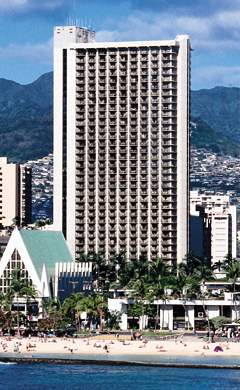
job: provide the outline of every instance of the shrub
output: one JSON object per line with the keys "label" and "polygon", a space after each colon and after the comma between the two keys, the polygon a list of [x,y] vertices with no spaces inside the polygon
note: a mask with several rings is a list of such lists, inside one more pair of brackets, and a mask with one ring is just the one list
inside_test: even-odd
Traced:
{"label": "shrub", "polygon": [[215,329],[217,329],[221,328],[224,324],[231,323],[231,319],[228,318],[224,316],[218,316],[216,317],[215,317],[211,319],[211,323],[212,323]]}

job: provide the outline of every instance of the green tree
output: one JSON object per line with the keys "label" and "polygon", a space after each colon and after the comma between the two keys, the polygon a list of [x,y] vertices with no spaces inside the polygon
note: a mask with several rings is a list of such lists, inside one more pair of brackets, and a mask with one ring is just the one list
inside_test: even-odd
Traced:
{"label": "green tree", "polygon": [[235,294],[236,291],[236,283],[237,281],[240,277],[240,263],[237,259],[228,257],[224,263],[223,268],[225,272],[226,277],[232,284],[232,289]]}
{"label": "green tree", "polygon": [[[213,271],[210,266],[209,262],[205,259],[193,256],[190,252],[185,258],[178,268],[178,275],[179,283],[182,287],[182,298],[185,303],[187,299],[197,299],[201,300],[203,309],[208,325],[209,340],[210,340],[211,328],[208,311],[206,307],[206,299],[210,296],[206,287],[206,282],[210,280],[214,279]],[[186,304],[185,309],[186,311]]]}
{"label": "green tree", "polygon": [[92,298],[93,298],[93,306],[95,313],[99,319],[100,325],[100,331],[104,330],[103,329],[103,322],[107,308],[107,302],[106,297],[102,294],[94,294]]}
{"label": "green tree", "polygon": [[215,329],[221,329],[224,324],[231,323],[231,320],[228,318],[224,316],[219,316],[215,317],[211,319],[211,323],[212,323]]}
{"label": "green tree", "polygon": [[179,272],[186,275],[187,276],[191,276],[195,275],[196,271],[197,270],[203,265],[204,265],[210,268],[210,264],[209,264],[208,260],[195,256],[190,252],[191,253],[188,253],[178,267],[178,274]]}
{"label": "green tree", "polygon": [[120,328],[119,324],[121,320],[121,313],[117,311],[111,311],[111,313],[108,309],[106,312],[106,327],[111,330],[119,330]]}
{"label": "green tree", "polygon": [[64,318],[62,310],[62,306],[60,300],[56,299],[49,299],[46,304],[45,307],[46,315],[43,319],[39,321],[39,328],[41,328],[45,330],[51,330],[55,331],[60,328],[65,328],[66,322],[67,324],[66,318]]}
{"label": "green tree", "polygon": [[134,319],[139,319],[139,318],[142,314],[142,305],[137,302],[135,302],[133,303],[128,305],[128,316],[133,318]]}
{"label": "green tree", "polygon": [[10,330],[12,327],[16,319],[16,314],[12,312],[12,297],[10,293],[9,295],[9,291],[5,294],[0,293],[0,325],[3,329],[7,329],[10,333]]}
{"label": "green tree", "polygon": [[[145,256],[140,256],[139,258],[130,262],[128,268],[127,266],[127,271],[128,275],[125,281],[129,280],[127,286],[130,290],[129,295],[133,297],[136,303],[138,303],[141,307],[141,318],[143,319],[145,312],[145,305],[146,301],[149,297],[150,285],[149,273],[150,269],[150,264]],[[139,321],[139,328],[142,327],[140,319]]]}
{"label": "green tree", "polygon": [[95,291],[99,293],[103,293],[107,295],[109,291],[111,285],[116,282],[117,278],[117,267],[116,269],[117,262],[121,262],[122,256],[118,255],[113,256],[110,260],[106,260],[104,256],[98,253],[88,253],[86,254],[82,253],[80,257],[81,261],[90,262],[92,263],[92,270],[93,286]]}
{"label": "green tree", "polygon": [[25,273],[18,269],[16,269],[12,271],[11,278],[11,282],[9,290],[7,294],[9,299],[13,303],[17,302],[16,303],[17,307],[17,332],[19,336],[20,334],[20,322],[19,303],[19,299],[22,297],[26,298],[26,304],[28,301],[30,296],[31,298],[36,297],[37,293],[34,287],[29,284],[28,280],[25,275]]}
{"label": "green tree", "polygon": [[237,301],[236,292],[237,282],[240,277],[240,262],[236,259],[231,257],[233,256],[229,255],[225,258],[223,265],[223,269],[225,273],[226,277],[227,280],[231,282],[231,286],[229,290],[233,292],[233,299],[235,314],[235,318],[237,321],[238,317],[237,306]]}
{"label": "green tree", "polygon": [[74,321],[75,317],[75,312],[77,303],[83,299],[83,294],[79,293],[74,293],[72,294],[64,300],[61,306],[62,313],[64,318],[70,322]]}
{"label": "green tree", "polygon": [[80,331],[81,320],[81,316],[84,312],[90,318],[90,322],[92,323],[92,319],[95,314],[95,310],[94,303],[92,297],[88,296],[84,297],[82,297],[76,302],[75,309],[75,316],[78,326],[78,327]]}
{"label": "green tree", "polygon": [[81,319],[82,312],[86,312],[88,320],[90,321],[90,329],[94,320],[99,320],[100,326],[100,330],[104,329],[103,328],[103,321],[107,308],[107,299],[105,294],[101,293],[93,292],[91,295],[85,296],[79,293],[73,294],[69,297],[65,299],[62,305],[62,312],[64,317],[71,318],[75,321],[80,331]]}
{"label": "green tree", "polygon": [[[155,300],[162,300],[166,301],[168,296],[167,289],[172,289],[175,285],[175,277],[171,273],[171,267],[159,257],[155,261],[151,261],[149,265],[149,284],[150,282],[149,292],[148,296],[150,301]],[[157,307],[155,319],[155,331],[159,325],[160,313],[160,306],[157,302]]]}

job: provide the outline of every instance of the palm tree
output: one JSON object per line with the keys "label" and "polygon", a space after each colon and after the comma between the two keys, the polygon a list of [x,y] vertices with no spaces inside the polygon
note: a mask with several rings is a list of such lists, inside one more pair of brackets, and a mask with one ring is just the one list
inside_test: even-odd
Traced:
{"label": "palm tree", "polygon": [[93,301],[90,297],[85,296],[87,297],[82,296],[76,303],[74,308],[75,310],[75,317],[77,320],[78,328],[80,332],[81,318],[82,313],[85,313],[90,316],[91,319],[94,312],[94,308]]}
{"label": "palm tree", "polygon": [[105,296],[102,294],[95,294],[93,297],[93,309],[99,318],[100,324],[100,331],[104,330],[103,329],[103,321],[106,309],[107,309],[107,304]]}
{"label": "palm tree", "polygon": [[54,332],[58,327],[62,325],[63,320],[62,307],[60,300],[56,299],[51,299],[48,301],[47,310],[47,318],[49,321],[49,325],[53,328]]}
{"label": "palm tree", "polygon": [[[142,275],[142,276],[134,281],[131,286],[132,290],[131,294],[132,296],[135,300],[141,307],[141,319],[143,320],[145,312],[145,301],[150,298],[149,297],[149,292],[150,288],[148,275]],[[141,329],[143,325],[141,325],[141,321],[139,321],[139,329]]]}
{"label": "palm tree", "polygon": [[231,254],[227,254],[224,259],[223,262],[223,266],[224,270],[226,268],[236,261],[236,259],[232,257],[232,255]]}
{"label": "palm tree", "polygon": [[[207,259],[203,259],[199,257],[195,257],[190,252],[185,258],[178,268],[177,277],[177,283],[182,297],[184,302],[186,302],[186,299],[201,299],[203,308],[208,325],[209,336],[210,338],[210,323],[208,311],[205,304],[205,300],[208,294],[205,287],[205,283],[210,280],[214,278],[213,271]],[[184,305],[185,309],[186,311],[186,305]]]}
{"label": "palm tree", "polygon": [[[89,260],[92,264],[92,270],[93,284],[95,289],[97,290],[101,288],[102,282],[103,277],[104,279],[105,263],[105,259],[100,255],[96,253],[88,253],[87,256],[88,262]],[[103,269],[104,267],[104,271]]]}
{"label": "palm tree", "polygon": [[191,253],[191,252],[187,254],[178,268],[178,272],[180,272],[185,275],[190,276],[194,274],[197,268],[198,269],[203,263],[207,265],[208,265],[208,263],[206,259],[203,259],[199,257],[195,256]]}
{"label": "palm tree", "polygon": [[46,331],[47,330],[53,330],[55,331],[60,328],[65,327],[66,323],[66,319],[68,323],[70,321],[64,317],[62,308],[61,301],[57,299],[49,299],[44,302],[44,306],[45,316],[41,319],[38,322],[38,329]]}
{"label": "palm tree", "polygon": [[14,300],[16,297],[17,305],[17,335],[20,336],[20,325],[19,306],[19,299],[21,295],[22,297],[22,291],[23,287],[26,287],[26,283],[24,279],[23,281],[21,270],[20,270],[17,269],[12,271],[12,275],[11,284],[9,290],[9,296],[12,296],[12,300]]}
{"label": "palm tree", "polygon": [[208,296],[208,292],[206,288],[206,282],[214,278],[213,273],[213,271],[203,259],[203,262],[198,265],[192,274],[192,275],[187,277],[186,280],[186,287],[188,291],[188,297],[192,298],[199,299],[202,301],[202,305],[205,316],[207,321],[208,329],[209,341],[211,341],[211,326],[210,322],[208,309],[206,307],[206,299]]}
{"label": "palm tree", "polygon": [[95,293],[94,293],[90,296],[81,296],[76,302],[74,308],[76,314],[75,317],[77,319],[78,325],[80,327],[81,315],[84,312],[86,312],[87,316],[90,320],[90,330],[91,328],[92,322],[94,318],[99,318],[100,325],[100,329],[102,332],[103,328],[103,321],[107,307],[107,303],[105,294]]}
{"label": "palm tree", "polygon": [[236,285],[237,281],[240,277],[240,262],[230,256],[228,256],[224,263],[224,268],[225,274],[227,279],[231,281],[231,288],[233,292],[233,300],[235,312],[235,318],[238,319],[237,317],[238,317],[236,301]]}
{"label": "palm tree", "polygon": [[[25,285],[23,284],[20,295],[26,299],[26,312],[27,318],[30,322],[30,320],[29,316],[32,315],[32,311],[30,310],[29,309],[29,303],[36,303],[36,298],[40,297],[39,296],[39,294],[35,287],[26,283]],[[38,308],[38,313],[39,311],[39,307]],[[39,305],[39,303],[37,304]],[[30,323],[29,324],[30,326]]]}
{"label": "palm tree", "polygon": [[79,301],[83,299],[83,295],[80,293],[74,293],[72,294],[66,298],[65,299],[62,304],[61,308],[64,318],[65,318],[73,320],[74,317],[75,319],[75,312],[76,306]]}
{"label": "palm tree", "polygon": [[125,255],[122,253],[118,253],[120,254],[116,254],[111,257],[108,263],[108,273],[107,277],[109,285],[112,288],[119,288],[121,284],[120,281],[120,276],[125,268],[127,263]]}
{"label": "palm tree", "polygon": [[[130,294],[141,307],[141,318],[143,318],[145,311],[144,305],[147,298],[149,298],[150,284],[149,276],[150,268],[150,264],[145,256],[141,256],[137,259],[132,261],[127,265],[125,269],[126,274],[125,277],[125,283],[127,283],[126,287],[130,288]],[[141,327],[141,321],[139,321],[139,327]],[[124,279],[124,275],[122,275],[122,282]]]}
{"label": "palm tree", "polygon": [[94,290],[98,292],[107,294],[109,290],[110,284],[112,282],[116,280],[116,274],[114,266],[115,265],[111,262],[106,260],[101,254],[97,253],[91,253],[87,255],[88,262],[89,261],[91,261],[93,265],[92,272]]}
{"label": "palm tree", "polygon": [[[166,301],[167,297],[167,288],[173,287],[175,280],[174,276],[171,273],[171,267],[159,257],[154,261],[150,262],[149,276],[150,286],[151,284],[150,291],[150,300],[154,299],[155,300],[159,301],[160,299]],[[157,308],[155,320],[155,330],[157,329],[160,316],[160,306],[157,302]]]}
{"label": "palm tree", "polygon": [[35,287],[31,285],[27,284],[24,284],[21,290],[21,295],[24,297],[26,297],[26,304],[27,306],[29,302],[34,299],[35,300],[38,296],[39,298],[39,294]]}
{"label": "palm tree", "polygon": [[3,328],[7,328],[9,332],[12,326],[12,324],[15,318],[11,310],[12,308],[12,296],[11,296],[8,291],[6,294],[0,294],[0,319],[1,325]]}
{"label": "palm tree", "polygon": [[35,298],[39,295],[38,294],[34,286],[31,286],[26,278],[25,273],[18,269],[16,269],[12,271],[11,285],[7,294],[9,301],[10,299],[12,304],[15,298],[17,302],[17,329],[18,337],[20,334],[20,327],[19,298],[22,297],[26,297],[26,305],[28,302],[29,298]]}
{"label": "palm tree", "polygon": [[205,282],[213,279],[214,277],[212,269],[207,265],[204,263],[203,263],[195,270],[194,275],[195,276],[200,280],[198,281],[205,283]]}
{"label": "palm tree", "polygon": [[177,273],[177,282],[176,286],[177,286],[180,292],[181,289],[182,294],[188,298],[196,298],[200,291],[200,287],[201,283],[204,283],[214,278],[213,272],[206,259],[200,259],[202,258],[192,256],[192,253],[186,256],[183,262],[179,265]]}
{"label": "palm tree", "polygon": [[123,287],[123,288],[128,286],[134,278],[135,276],[135,263],[134,261],[124,262],[119,270],[118,275],[118,282],[121,287]]}
{"label": "palm tree", "polygon": [[232,258],[230,261],[228,259],[224,264],[224,270],[226,274],[227,279],[231,281],[232,285],[233,292],[235,293],[236,291],[236,283],[238,279],[239,277],[240,279],[240,262],[237,260]]}

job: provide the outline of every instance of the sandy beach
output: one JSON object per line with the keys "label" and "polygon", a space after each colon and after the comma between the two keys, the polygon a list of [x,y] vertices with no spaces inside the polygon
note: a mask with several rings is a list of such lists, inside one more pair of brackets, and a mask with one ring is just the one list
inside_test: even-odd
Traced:
{"label": "sandy beach", "polygon": [[[6,337],[0,337],[0,357],[11,352],[19,356],[22,354],[31,356],[37,354],[42,354],[46,355],[59,354],[69,357],[73,355],[107,355],[111,356],[122,355],[130,355],[134,356],[149,355],[182,356],[210,356],[240,357],[240,344],[232,342],[208,343],[196,337],[185,337],[173,340],[155,341],[136,341],[112,339],[112,340],[101,338],[76,338],[72,339],[66,338],[40,338],[34,337],[28,338]],[[221,351],[214,351],[218,345]]]}

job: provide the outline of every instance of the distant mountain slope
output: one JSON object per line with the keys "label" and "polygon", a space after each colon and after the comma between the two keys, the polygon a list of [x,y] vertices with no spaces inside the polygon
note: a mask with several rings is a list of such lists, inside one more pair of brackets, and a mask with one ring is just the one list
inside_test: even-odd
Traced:
{"label": "distant mountain slope", "polygon": [[[13,161],[26,161],[30,159],[36,159],[45,156],[51,152],[53,148],[52,110],[53,86],[53,73],[51,72],[41,76],[37,80],[30,84],[26,85],[22,85],[10,80],[0,79],[0,156],[7,156]],[[191,128],[191,144],[198,148],[203,147],[211,151],[224,154],[240,155],[240,88],[215,87],[215,88],[207,90],[192,91],[191,100],[192,121]]]}
{"label": "distant mountain slope", "polygon": [[190,127],[191,145],[196,148],[203,148],[211,152],[221,154],[225,154],[235,156],[239,156],[239,144],[233,141],[227,137],[223,135],[219,136],[215,130],[209,126],[206,122],[199,118],[192,118],[191,120]]}
{"label": "distant mountain slope", "polygon": [[205,121],[210,126],[219,134],[223,134],[225,136],[230,137],[234,136],[237,141],[240,141],[240,88],[232,87],[216,87],[211,89],[204,89],[197,91],[192,91],[191,96],[191,113],[193,117],[198,117]]}
{"label": "distant mountain slope", "polygon": [[8,156],[13,161],[25,161],[29,159],[34,159],[46,155],[52,151],[52,141],[53,137],[52,132],[52,72],[43,75],[31,84],[23,85],[17,83],[9,80],[0,79],[0,135],[1,139],[0,146],[0,155]]}

